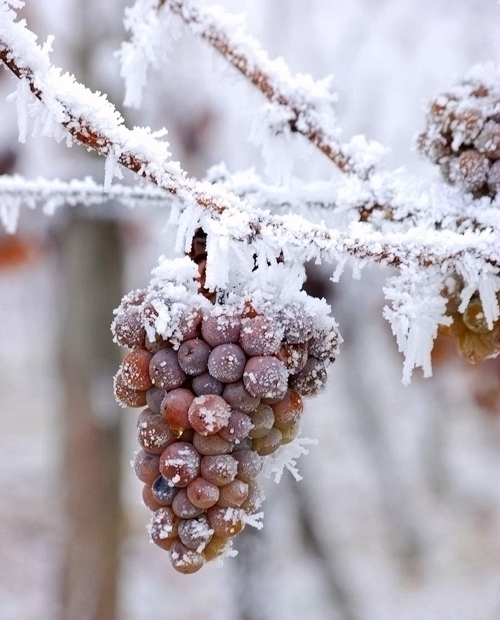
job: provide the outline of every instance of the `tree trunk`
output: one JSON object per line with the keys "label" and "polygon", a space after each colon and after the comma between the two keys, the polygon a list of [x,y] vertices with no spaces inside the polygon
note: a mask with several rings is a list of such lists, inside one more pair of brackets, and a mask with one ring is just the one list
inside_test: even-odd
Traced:
{"label": "tree trunk", "polygon": [[71,219],[62,236],[62,275],[66,291],[61,348],[62,373],[65,395],[63,415],[64,449],[62,476],[66,522],[66,532],[61,587],[61,618],[65,620],[113,620],[116,616],[116,596],[121,515],[120,504],[120,412],[113,398],[112,377],[119,363],[119,351],[112,341],[110,330],[113,308],[118,305],[122,291],[122,251],[118,224],[114,221],[75,216]]}

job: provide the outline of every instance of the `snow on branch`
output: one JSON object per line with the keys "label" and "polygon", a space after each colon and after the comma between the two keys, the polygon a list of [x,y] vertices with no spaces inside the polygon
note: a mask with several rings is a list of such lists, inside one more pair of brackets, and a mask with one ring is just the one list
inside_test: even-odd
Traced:
{"label": "snow on branch", "polygon": [[[131,41],[123,44],[120,54],[122,61],[122,71],[128,87],[126,101],[140,102],[141,92],[146,80],[142,78],[138,85],[135,69],[128,64],[132,56],[144,59],[141,70],[142,74],[148,58],[155,64],[159,54],[153,54],[150,49],[159,47],[165,40],[164,33],[159,27],[154,33],[151,24],[160,25],[163,6],[179,17],[194,34],[205,40],[264,95],[272,105],[263,111],[268,128],[274,136],[293,133],[301,134],[317,147],[344,172],[355,172],[363,177],[385,151],[376,143],[367,144],[359,135],[348,144],[339,143],[339,130],[335,127],[333,105],[337,96],[330,91],[330,78],[315,82],[309,74],[292,75],[283,58],[271,60],[256,40],[245,33],[243,18],[227,13],[221,6],[203,7],[195,0],[138,0],[126,16],[126,26],[132,33]],[[262,134],[262,119],[258,121],[259,130],[254,132],[254,140],[267,144],[266,136]],[[144,36],[146,29],[149,36]]]}
{"label": "snow on branch", "polygon": [[103,204],[113,200],[129,207],[142,206],[148,206],[169,207],[172,202],[171,196],[159,188],[149,185],[144,187],[115,185],[108,188],[95,182],[92,178],[88,177],[82,180],[74,179],[69,182],[39,178],[35,180],[30,180],[18,175],[1,175],[0,180],[0,219],[8,233],[14,233],[20,208],[28,208],[33,209],[40,205],[46,215],[53,215],[56,210],[65,205],[71,206],[82,205],[86,206]]}

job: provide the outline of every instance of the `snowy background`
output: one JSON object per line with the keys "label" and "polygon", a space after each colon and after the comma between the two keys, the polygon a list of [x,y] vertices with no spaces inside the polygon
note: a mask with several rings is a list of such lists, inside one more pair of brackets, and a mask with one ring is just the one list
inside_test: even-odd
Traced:
{"label": "snowy background", "polygon": [[[140,503],[141,487],[128,464],[135,451],[134,412],[122,411],[124,432],[120,575],[118,617],[122,620],[228,619],[493,620],[500,617],[499,558],[500,523],[499,412],[477,407],[475,395],[498,366],[466,367],[444,348],[432,379],[423,380],[417,371],[410,388],[401,387],[401,359],[382,313],[382,287],[389,272],[374,269],[355,282],[346,272],[338,285],[325,287],[345,341],[325,393],[307,404],[304,433],[321,441],[300,463],[303,482],[268,483],[263,532],[246,532],[240,538],[241,556],[187,577],[174,573],[162,551],[147,542],[148,511]],[[0,380],[2,432],[0,436],[0,620],[43,620],[60,616],[59,584],[64,546],[62,443],[64,412],[58,348],[64,297],[58,239],[67,223],[65,213],[50,221],[37,212],[23,213],[17,250],[2,236],[0,281]],[[273,57],[283,55],[293,72],[309,72],[316,80],[332,73],[339,98],[337,113],[345,140],[359,132],[392,148],[388,164],[425,175],[437,174],[410,149],[414,134],[423,127],[424,103],[463,74],[472,64],[498,59],[498,4],[482,0],[386,1],[258,0],[226,2],[231,11],[248,11],[248,27]],[[142,110],[125,112],[127,123],[169,128],[172,153],[192,175],[201,177],[208,166],[224,161],[232,171],[252,166],[264,173],[259,149],[248,141],[253,115],[262,98],[200,42],[187,33],[173,45],[170,64],[151,74]],[[122,2],[37,1],[25,10],[28,23],[43,39],[55,33],[53,60],[121,106],[123,91],[115,52],[124,36]],[[0,162],[6,172],[66,179],[92,174],[98,181],[103,179],[104,162],[40,138],[18,147],[14,105],[1,103]],[[173,231],[165,229],[166,213],[128,210],[119,214],[127,247],[125,291],[145,285],[159,255],[172,248]],[[304,179],[329,179],[331,164],[298,136],[293,146],[296,174]],[[14,77],[0,71],[1,100],[15,88]],[[314,273],[319,279],[330,276],[328,269]],[[88,216],[102,217],[102,210]]]}

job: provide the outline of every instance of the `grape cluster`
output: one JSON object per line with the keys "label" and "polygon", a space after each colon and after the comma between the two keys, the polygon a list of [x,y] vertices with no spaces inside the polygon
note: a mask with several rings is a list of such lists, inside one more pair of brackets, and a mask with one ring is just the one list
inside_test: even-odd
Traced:
{"label": "grape cluster", "polygon": [[500,82],[496,70],[492,69],[472,70],[464,80],[432,101],[427,116],[427,125],[425,131],[418,136],[417,146],[432,162],[439,165],[444,178],[448,183],[459,186],[476,197],[487,196],[495,196],[500,190],[500,113],[498,103],[500,99]]}
{"label": "grape cluster", "polygon": [[126,294],[115,314],[112,330],[117,343],[130,349],[115,376],[114,390],[117,401],[123,406],[144,408],[138,417],[137,436],[141,448],[134,460],[135,473],[143,483],[143,501],[152,512],[149,528],[151,540],[169,553],[172,566],[181,573],[194,573],[207,562],[227,553],[231,547],[231,539],[243,529],[250,516],[260,509],[265,494],[256,477],[262,469],[264,458],[297,437],[303,409],[302,396],[314,394],[325,385],[327,367],[334,359],[339,341],[334,320],[318,320],[307,304],[296,302],[276,305],[263,301],[259,308],[243,295],[213,305],[200,295],[178,295],[179,285],[165,285]]}
{"label": "grape cluster", "polygon": [[[452,323],[448,326],[441,325],[439,329],[440,333],[454,338],[458,353],[472,363],[478,363],[488,358],[497,356],[500,352],[500,319],[496,320],[492,326],[488,325],[482,304],[478,294],[473,295],[463,313],[459,312],[460,298],[452,293],[448,293],[449,300],[446,314],[451,317]],[[500,304],[500,294],[497,300]]]}

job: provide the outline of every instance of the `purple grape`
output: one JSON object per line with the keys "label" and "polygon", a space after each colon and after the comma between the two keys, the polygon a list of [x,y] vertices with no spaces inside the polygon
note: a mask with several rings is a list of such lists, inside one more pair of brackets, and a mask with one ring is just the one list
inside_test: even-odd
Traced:
{"label": "purple grape", "polygon": [[179,365],[184,372],[191,376],[197,376],[207,371],[207,364],[211,350],[210,346],[201,339],[195,338],[184,342],[180,347],[178,351],[178,361]]}
{"label": "purple grape", "polygon": [[227,441],[237,445],[244,439],[248,437],[253,425],[251,418],[247,414],[233,409],[227,425],[219,431],[219,436]]}
{"label": "purple grape", "polygon": [[175,441],[175,437],[169,427],[166,425],[161,416],[155,414],[148,408],[142,411],[138,418],[137,425],[137,437],[141,447],[148,452],[154,454],[161,454],[165,448]]}
{"label": "purple grape", "polygon": [[210,346],[215,347],[222,344],[229,343],[237,343],[241,330],[240,317],[222,314],[220,315],[210,315],[203,318],[201,330],[203,338]]}
{"label": "purple grape", "polygon": [[151,492],[154,498],[160,505],[165,506],[171,506],[172,503],[179,489],[170,485],[168,480],[161,475],[159,475],[153,482],[151,486]]}
{"label": "purple grape", "polygon": [[161,403],[165,395],[165,391],[160,388],[153,386],[146,391],[146,401],[149,408],[156,414],[160,414],[161,410]]}
{"label": "purple grape", "polygon": [[198,396],[206,395],[211,394],[221,395],[224,389],[224,384],[219,381],[206,372],[193,378],[192,383],[192,389],[194,393]]}
{"label": "purple grape", "polygon": [[254,317],[244,319],[239,341],[240,345],[248,356],[254,356],[273,355],[278,351],[283,337],[283,330],[274,318],[258,315]]}
{"label": "purple grape", "polygon": [[199,475],[200,469],[200,456],[192,444],[185,442],[178,441],[166,447],[161,455],[159,466],[161,474],[165,477],[172,486],[181,487],[187,487],[189,483]]}
{"label": "purple grape", "polygon": [[260,403],[260,399],[251,395],[244,387],[243,381],[236,381],[238,382],[227,384],[224,388],[222,395],[223,397],[233,409],[241,411],[245,413],[249,413],[255,410]]}
{"label": "purple grape", "polygon": [[252,450],[240,450],[232,453],[233,458],[235,458],[238,464],[237,467],[237,478],[247,483],[255,478],[261,471],[263,464],[263,458],[256,452]]}
{"label": "purple grape", "polygon": [[207,509],[216,504],[219,498],[219,490],[218,486],[202,477],[198,477],[189,484],[186,490],[189,500],[196,506],[203,509]]}
{"label": "purple grape", "polygon": [[307,396],[316,394],[323,389],[326,384],[327,378],[325,363],[313,357],[309,357],[303,369],[297,374],[290,377],[290,387],[303,396]]}
{"label": "purple grape", "polygon": [[199,516],[203,513],[203,509],[196,507],[188,498],[186,489],[181,488],[176,495],[172,503],[172,508],[175,514],[179,517],[183,519],[187,519],[194,518]]}
{"label": "purple grape", "polygon": [[232,343],[228,343],[217,346],[213,349],[208,359],[208,369],[211,376],[224,383],[231,383],[237,381],[242,377],[246,362],[246,357],[244,351],[236,344]]}
{"label": "purple grape", "polygon": [[159,455],[152,454],[142,449],[136,454],[134,461],[134,468],[137,478],[145,483],[150,484],[159,476]]}
{"label": "purple grape", "polygon": [[204,436],[195,432],[193,436],[193,445],[202,456],[210,455],[227,454],[231,452],[233,448],[233,444],[225,440],[218,434]]}
{"label": "purple grape", "polygon": [[217,455],[215,456],[204,456],[201,460],[201,475],[207,480],[218,486],[222,486],[227,484],[233,480],[236,476],[238,467],[237,461],[230,455]]}
{"label": "purple grape", "polygon": [[165,348],[154,354],[149,365],[149,372],[152,380],[157,387],[167,390],[172,390],[181,386],[186,379],[186,375],[179,365],[176,352],[173,349]]}
{"label": "purple grape", "polygon": [[275,398],[282,397],[286,392],[288,385],[288,373],[284,364],[275,357],[267,356],[257,356],[249,359],[245,367],[243,375],[243,383],[248,392],[254,396],[262,398]]}
{"label": "purple grape", "polygon": [[222,397],[214,394],[209,394],[195,398],[188,410],[188,418],[194,430],[202,435],[210,435],[218,433],[229,421],[231,413],[231,408]]}
{"label": "purple grape", "polygon": [[191,519],[181,520],[178,527],[178,534],[181,541],[184,545],[190,549],[198,550],[198,552],[202,551],[212,538],[213,534],[207,515],[201,515],[200,517]]}

